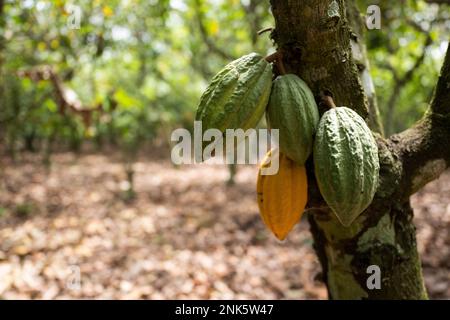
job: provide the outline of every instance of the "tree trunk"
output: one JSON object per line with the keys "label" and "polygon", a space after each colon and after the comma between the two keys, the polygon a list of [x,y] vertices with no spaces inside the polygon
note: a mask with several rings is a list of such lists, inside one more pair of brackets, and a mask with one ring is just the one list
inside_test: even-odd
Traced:
{"label": "tree trunk", "polygon": [[[380,180],[378,190],[372,203],[350,227],[342,227],[321,196],[316,183],[311,159],[307,161],[309,188],[309,219],[314,240],[314,246],[323,269],[323,277],[330,299],[427,299],[416,242],[413,214],[409,201],[409,196],[444,171],[450,162],[450,152],[439,146],[439,141],[450,140],[449,99],[446,86],[450,81],[450,54],[447,55],[429,115],[413,128],[386,140],[380,134],[376,135],[379,150],[380,170]],[[337,105],[350,107],[369,122],[373,131],[382,133],[374,91],[368,92],[371,86],[367,86],[368,66],[359,18],[356,8],[352,2],[324,0],[281,1],[270,0],[276,25],[272,36],[282,53],[287,72],[298,74],[310,86],[318,102],[324,92],[332,95]],[[381,285],[379,289],[368,286],[372,273],[368,273],[368,266],[379,266]],[[324,111],[319,102],[319,111]]]}

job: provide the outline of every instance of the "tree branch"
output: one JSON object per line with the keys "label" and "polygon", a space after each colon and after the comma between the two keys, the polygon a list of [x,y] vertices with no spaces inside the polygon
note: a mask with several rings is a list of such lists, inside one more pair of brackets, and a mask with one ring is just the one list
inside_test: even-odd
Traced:
{"label": "tree branch", "polygon": [[431,110],[434,115],[440,115],[444,117],[448,117],[450,113],[450,43],[449,43],[446,55],[442,69],[440,74],[432,101],[431,106]]}
{"label": "tree branch", "polygon": [[402,164],[400,187],[402,193],[402,197],[406,198],[417,191],[429,182],[437,178],[450,164],[450,149],[449,145],[450,139],[450,51],[448,48],[439,79],[436,86],[434,96],[425,117],[412,128],[391,137],[388,142],[393,153],[398,157]]}
{"label": "tree branch", "polygon": [[[431,45],[432,41],[431,37],[429,33],[427,33],[424,43],[422,52],[420,56],[416,60],[413,66],[400,78],[397,72],[392,73],[396,82],[387,103],[387,116],[386,127],[388,135],[393,133],[393,119],[394,121],[393,113],[394,109],[399,97],[402,90],[411,80],[413,76],[416,71],[422,64],[425,58],[428,47]],[[393,66],[388,65],[391,70],[393,70]]]}
{"label": "tree branch", "polygon": [[196,11],[198,27],[199,27],[200,33],[205,44],[206,44],[210,51],[214,53],[227,60],[234,60],[237,58],[226,52],[217,46],[213,40],[209,37],[207,30],[204,24],[204,18],[203,14],[201,10],[201,0],[197,0],[195,1],[196,7]]}
{"label": "tree branch", "polygon": [[257,4],[260,1],[250,0],[248,4],[244,4],[241,0],[241,5],[243,8],[246,14],[246,18],[250,28],[252,45],[255,46],[258,39],[258,33],[260,22],[260,18],[256,12]]}
{"label": "tree branch", "polygon": [[51,66],[44,65],[44,66],[37,67],[27,70],[18,72],[18,75],[22,77],[27,77],[34,81],[45,80],[49,80],[54,87],[55,97],[61,114],[65,113],[66,108],[68,108],[73,112],[79,114],[82,118],[85,125],[89,126],[91,122],[93,112],[98,111],[102,111],[102,104],[99,104],[93,107],[87,107],[83,106],[76,93],[71,89],[66,87],[61,79]]}

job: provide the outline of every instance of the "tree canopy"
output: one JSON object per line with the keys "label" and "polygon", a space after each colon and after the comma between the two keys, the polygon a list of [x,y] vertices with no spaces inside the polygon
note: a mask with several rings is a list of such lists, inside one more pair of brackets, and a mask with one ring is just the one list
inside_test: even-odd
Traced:
{"label": "tree canopy", "polygon": [[[2,1],[1,32],[1,99],[0,118],[3,142],[11,149],[33,146],[49,137],[75,147],[84,140],[113,141],[127,146],[165,136],[174,127],[191,127],[200,94],[214,73],[230,60],[252,51],[267,54],[274,50],[269,35],[274,24],[269,2],[252,0],[215,1],[199,0],[146,1],[142,0],[84,1],[71,2],[60,0],[44,1],[32,0],[19,1]],[[372,75],[378,95],[382,118],[387,133],[399,132],[409,126],[422,115],[430,98],[443,57],[449,29],[448,19],[450,14],[448,7],[425,1],[405,1],[400,3],[377,1],[382,8],[381,30],[367,30],[366,35]],[[101,105],[103,112],[91,112],[89,121],[75,113],[62,114],[55,98],[55,88],[50,79],[28,76],[42,66],[50,66],[71,98],[88,111]],[[74,4],[80,11],[79,28],[73,28],[72,20]],[[365,13],[370,1],[359,1],[361,12]]]}

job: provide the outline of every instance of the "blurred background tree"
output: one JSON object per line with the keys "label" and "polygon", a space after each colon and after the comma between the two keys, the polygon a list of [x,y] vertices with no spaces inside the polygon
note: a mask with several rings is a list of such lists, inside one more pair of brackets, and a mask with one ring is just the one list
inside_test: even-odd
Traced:
{"label": "blurred background tree", "polygon": [[[192,128],[196,108],[200,94],[215,72],[228,62],[251,51],[267,54],[273,48],[267,32],[258,36],[258,30],[273,27],[273,22],[268,1],[244,0],[238,1],[176,0],[146,1],[142,0],[82,1],[73,2],[61,0],[44,1],[36,0],[15,1],[2,0],[0,15],[0,138],[3,149],[15,158],[21,150],[42,152],[44,161],[49,162],[53,148],[78,150],[87,143],[98,148],[113,146],[123,151],[125,163],[132,163],[138,150],[145,144],[170,146],[170,132],[177,127]],[[367,32],[369,58],[372,64],[371,70],[378,96],[384,126],[387,134],[398,132],[408,127],[422,115],[430,98],[444,53],[446,40],[450,27],[448,6],[438,1],[360,1],[361,13],[371,4],[378,4],[382,9],[382,29]],[[51,66],[71,103],[81,106],[80,110],[61,110],[64,101],[58,100],[57,85],[45,77],[24,76],[41,66]],[[80,29],[71,29],[69,5],[77,5],[81,10]]]}
{"label": "blurred background tree", "polygon": [[[2,2],[2,61],[1,78],[2,96],[0,103],[1,142],[12,157],[16,157],[18,150],[43,151],[45,161],[49,162],[52,145],[77,151],[86,140],[98,147],[109,145],[119,146],[123,153],[128,170],[140,147],[145,143],[169,145],[170,131],[176,127],[192,128],[197,103],[200,94],[215,71],[232,59],[253,50],[265,52],[272,46],[267,37],[258,37],[257,32],[262,25],[270,25],[269,4],[252,1],[243,2],[235,1],[209,2],[200,0],[180,1],[79,1],[75,3],[60,0],[48,1],[23,0]],[[43,77],[20,77],[34,68],[42,65],[51,66],[78,105],[88,106],[87,111],[97,104],[102,106],[101,112],[92,111],[87,122],[78,112],[62,112],[56,97],[56,87]],[[81,8],[80,28],[70,29],[70,4]]]}

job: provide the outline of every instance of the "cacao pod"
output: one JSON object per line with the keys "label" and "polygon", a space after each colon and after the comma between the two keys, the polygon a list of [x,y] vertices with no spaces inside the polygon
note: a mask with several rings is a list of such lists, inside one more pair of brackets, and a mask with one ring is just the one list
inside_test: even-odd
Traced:
{"label": "cacao pod", "polygon": [[202,96],[197,110],[196,117],[196,121],[202,121],[203,130],[214,128],[219,129],[222,133],[227,129],[235,129],[239,128],[246,130],[256,126],[263,115],[267,105],[270,93],[272,81],[272,69],[270,64],[260,55],[256,53],[251,53],[231,62],[222,69],[213,79]]}
{"label": "cacao pod", "polygon": [[[304,211],[307,200],[307,179],[305,167],[297,164],[276,149],[268,152],[260,167],[257,180],[257,200],[260,213],[263,220],[266,225],[274,234],[279,240],[283,240],[300,219]],[[269,166],[271,158],[279,156],[279,168],[278,173],[271,175],[261,175],[261,169]]]}
{"label": "cacao pod", "polygon": [[268,122],[270,127],[275,129],[279,129],[279,143],[280,151],[300,165],[303,165],[312,152],[313,144],[313,138],[319,122],[319,116],[318,109],[313,94],[305,82],[297,76],[293,74],[288,74],[277,77],[273,83],[267,113]]}
{"label": "cacao pod", "polygon": [[320,121],[314,144],[314,163],[316,179],[321,193],[326,202],[344,226],[349,226],[370,204],[377,189],[379,170],[378,148],[372,133],[362,118],[354,111],[346,107],[338,107],[326,111]]}

